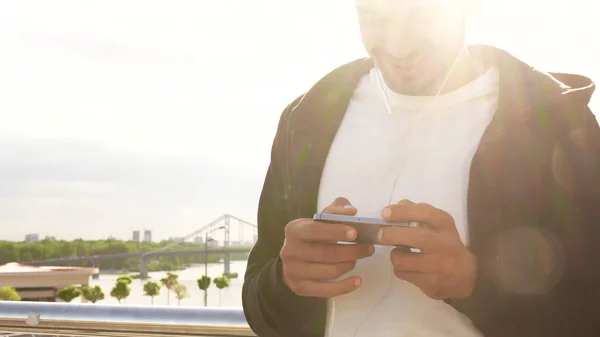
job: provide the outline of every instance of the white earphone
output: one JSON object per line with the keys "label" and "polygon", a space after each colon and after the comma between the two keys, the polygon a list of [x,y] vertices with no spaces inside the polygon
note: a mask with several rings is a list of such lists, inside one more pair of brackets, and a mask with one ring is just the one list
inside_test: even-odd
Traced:
{"label": "white earphone", "polygon": [[[393,111],[386,91],[383,76],[380,69],[376,68],[376,72],[379,86],[386,109],[389,115],[391,115]],[[465,51],[458,53],[451,67],[447,73],[443,81],[441,86],[434,97],[437,98],[441,93],[445,87],[455,68],[462,54]]]}

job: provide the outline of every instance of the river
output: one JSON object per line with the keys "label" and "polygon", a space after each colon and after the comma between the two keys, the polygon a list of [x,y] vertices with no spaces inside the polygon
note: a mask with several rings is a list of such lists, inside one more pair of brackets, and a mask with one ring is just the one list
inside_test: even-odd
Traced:
{"label": "river", "polygon": [[[231,272],[238,272],[238,278],[230,279],[230,287],[224,289],[219,291],[213,283],[208,290],[208,306],[213,307],[242,307],[241,297],[243,278],[246,267],[246,261],[231,261]],[[204,264],[199,265],[193,265],[184,270],[176,272],[179,276],[179,281],[187,287],[190,297],[182,300],[180,306],[203,306],[203,292],[198,288],[196,280],[204,274]],[[103,290],[105,294],[105,299],[98,303],[113,304],[119,303],[115,298],[110,297],[111,290],[115,284],[118,275],[101,274],[98,280],[90,280],[90,285],[93,286],[99,285]],[[143,295],[143,284],[149,280],[143,280],[135,279],[131,285],[131,293],[129,297],[121,303],[136,305],[151,305],[151,298]],[[222,275],[224,268],[223,264],[208,264],[208,275],[212,278]],[[168,305],[166,288],[161,288],[160,295],[154,298],[154,305]],[[153,272],[148,274],[152,280],[160,283],[160,279],[166,276],[166,272]],[[170,305],[177,306],[178,302],[173,293],[171,291],[170,300]]]}

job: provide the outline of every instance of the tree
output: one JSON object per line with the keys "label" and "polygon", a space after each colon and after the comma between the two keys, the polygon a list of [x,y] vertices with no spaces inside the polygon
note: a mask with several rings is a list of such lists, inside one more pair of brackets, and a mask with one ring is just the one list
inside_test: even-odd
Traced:
{"label": "tree", "polygon": [[161,286],[157,283],[153,281],[149,281],[145,283],[143,287],[144,295],[147,296],[151,297],[151,303],[153,306],[154,302],[154,297],[159,296],[160,294],[160,290]]}
{"label": "tree", "polygon": [[101,287],[99,286],[92,287],[88,286],[83,286],[81,289],[81,294],[83,298],[89,302],[94,303],[105,299],[105,295]]}
{"label": "tree", "polygon": [[58,291],[57,296],[58,298],[64,302],[68,303],[82,295],[82,292],[80,288],[76,286],[68,286]]}
{"label": "tree", "polygon": [[129,275],[122,275],[117,278],[117,282],[122,281],[123,281],[129,285],[132,284],[133,280],[133,278]]}
{"label": "tree", "polygon": [[189,297],[189,293],[187,287],[183,284],[179,283],[174,286],[174,289],[173,289],[177,299],[178,299],[178,305],[180,305],[182,299],[187,298]]}
{"label": "tree", "polygon": [[121,281],[117,281],[116,285],[114,287],[111,291],[110,295],[118,300],[119,303],[121,303],[121,300],[126,299],[130,294],[131,289],[130,288],[129,284],[128,282],[124,280],[119,280]]}
{"label": "tree", "polygon": [[223,276],[227,277],[229,279],[233,279],[238,278],[238,273],[236,272],[231,272],[229,273],[223,273]]}
{"label": "tree", "polygon": [[29,251],[27,251],[22,254],[21,255],[20,260],[24,262],[32,261],[33,259],[32,253]]}
{"label": "tree", "polygon": [[219,276],[221,277],[217,277],[212,281],[219,290],[219,306],[221,306],[222,298],[222,289],[229,287],[230,283],[228,278],[224,276]]}
{"label": "tree", "polygon": [[205,275],[202,276],[202,277],[197,280],[198,288],[204,292],[204,305],[206,308],[207,304],[207,290],[209,287],[211,283],[211,279],[209,276]]}
{"label": "tree", "polygon": [[21,298],[16,289],[11,287],[6,286],[1,288],[0,289],[0,301],[21,301]]}
{"label": "tree", "polygon": [[170,293],[178,283],[178,275],[173,273],[168,272],[166,277],[161,279],[160,281],[162,285],[166,288],[168,292],[167,297],[167,305],[171,304],[170,303]]}
{"label": "tree", "polygon": [[[110,255],[114,254],[153,251],[167,244],[167,241],[157,242],[147,242],[141,243],[117,240],[113,238],[101,240],[88,240],[77,239],[69,241],[49,237],[37,242],[14,242],[0,241],[0,265],[13,262],[31,264],[31,261],[53,259],[62,257],[73,256],[81,257],[99,255]],[[149,271],[169,271],[178,270],[184,265],[197,262],[203,262],[203,258],[198,260],[198,256],[181,257],[173,256],[162,256],[154,263],[148,265]],[[102,259],[95,261],[99,269],[125,270],[132,273],[139,271],[139,265],[132,259],[124,257],[122,258]],[[241,260],[246,259],[246,253],[231,253],[232,260]],[[197,245],[193,243],[181,243],[180,248],[185,249],[197,249]],[[218,262],[221,254],[209,254],[208,262]],[[82,261],[74,265],[82,267],[88,264]]]}

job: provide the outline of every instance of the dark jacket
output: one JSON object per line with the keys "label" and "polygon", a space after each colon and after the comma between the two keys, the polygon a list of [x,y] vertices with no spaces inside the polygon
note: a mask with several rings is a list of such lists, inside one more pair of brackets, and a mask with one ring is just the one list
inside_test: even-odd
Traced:
{"label": "dark jacket", "polygon": [[[594,87],[590,79],[577,75],[539,72],[503,51],[488,46],[472,46],[470,54],[496,66],[500,75],[499,106],[480,143],[472,162],[467,196],[470,243],[469,248],[478,259],[478,277],[474,291],[467,299],[446,301],[466,315],[486,337],[583,336],[600,336],[600,128],[588,106]],[[261,337],[295,337],[324,336],[326,299],[295,296],[283,283],[279,254],[284,238],[284,228],[291,220],[302,217],[311,218],[316,211],[318,189],[326,156],[358,82],[373,66],[371,59],[362,59],[345,65],[331,72],[286,108],[282,115],[272,149],[271,161],[259,203],[258,220],[258,240],[249,257],[243,292],[243,308],[250,327]]]}

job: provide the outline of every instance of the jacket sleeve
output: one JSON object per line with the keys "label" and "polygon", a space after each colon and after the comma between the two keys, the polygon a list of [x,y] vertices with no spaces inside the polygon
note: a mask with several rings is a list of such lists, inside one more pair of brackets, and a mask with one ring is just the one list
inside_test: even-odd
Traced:
{"label": "jacket sleeve", "polygon": [[282,263],[279,257],[279,253],[284,241],[284,229],[287,223],[295,216],[287,213],[287,201],[290,196],[286,178],[287,167],[285,158],[287,154],[286,149],[288,119],[291,111],[301,98],[299,98],[286,108],[281,117],[271,152],[271,161],[266,176],[259,202],[257,223],[258,229],[258,236],[257,241],[249,256],[242,293],[242,298],[244,313],[248,323],[255,333],[260,337],[296,336],[301,337],[321,336],[323,334],[325,309],[324,300],[315,298],[301,297],[293,293],[285,284],[282,279]]}
{"label": "jacket sleeve", "polygon": [[576,111],[567,111],[563,116],[564,130],[553,155],[553,170],[556,182],[565,197],[563,202],[555,203],[553,214],[557,221],[568,224],[568,235],[562,232],[565,261],[564,275],[554,291],[546,298],[547,308],[547,321],[552,327],[556,336],[560,330],[564,335],[579,336],[600,336],[600,271],[600,130],[597,119],[587,107]]}
{"label": "jacket sleeve", "polygon": [[[545,268],[544,263],[556,267],[548,277],[550,287],[534,293],[516,293],[499,290],[498,280],[487,274],[480,274],[473,292],[469,298],[452,302],[454,306],[462,312],[477,318],[477,323],[484,325],[490,337],[541,336],[549,337],[568,336],[600,336],[600,226],[600,129],[596,119],[589,109],[585,108],[564,110],[553,128],[553,143],[549,158],[551,169],[546,180],[544,210],[539,219],[547,235],[546,242],[531,243],[530,251],[553,253],[535,258],[536,264],[531,270],[521,270],[514,273],[526,278],[536,273],[536,268]],[[479,262],[481,271],[494,261],[484,260]],[[536,243],[547,247],[542,249]]]}

